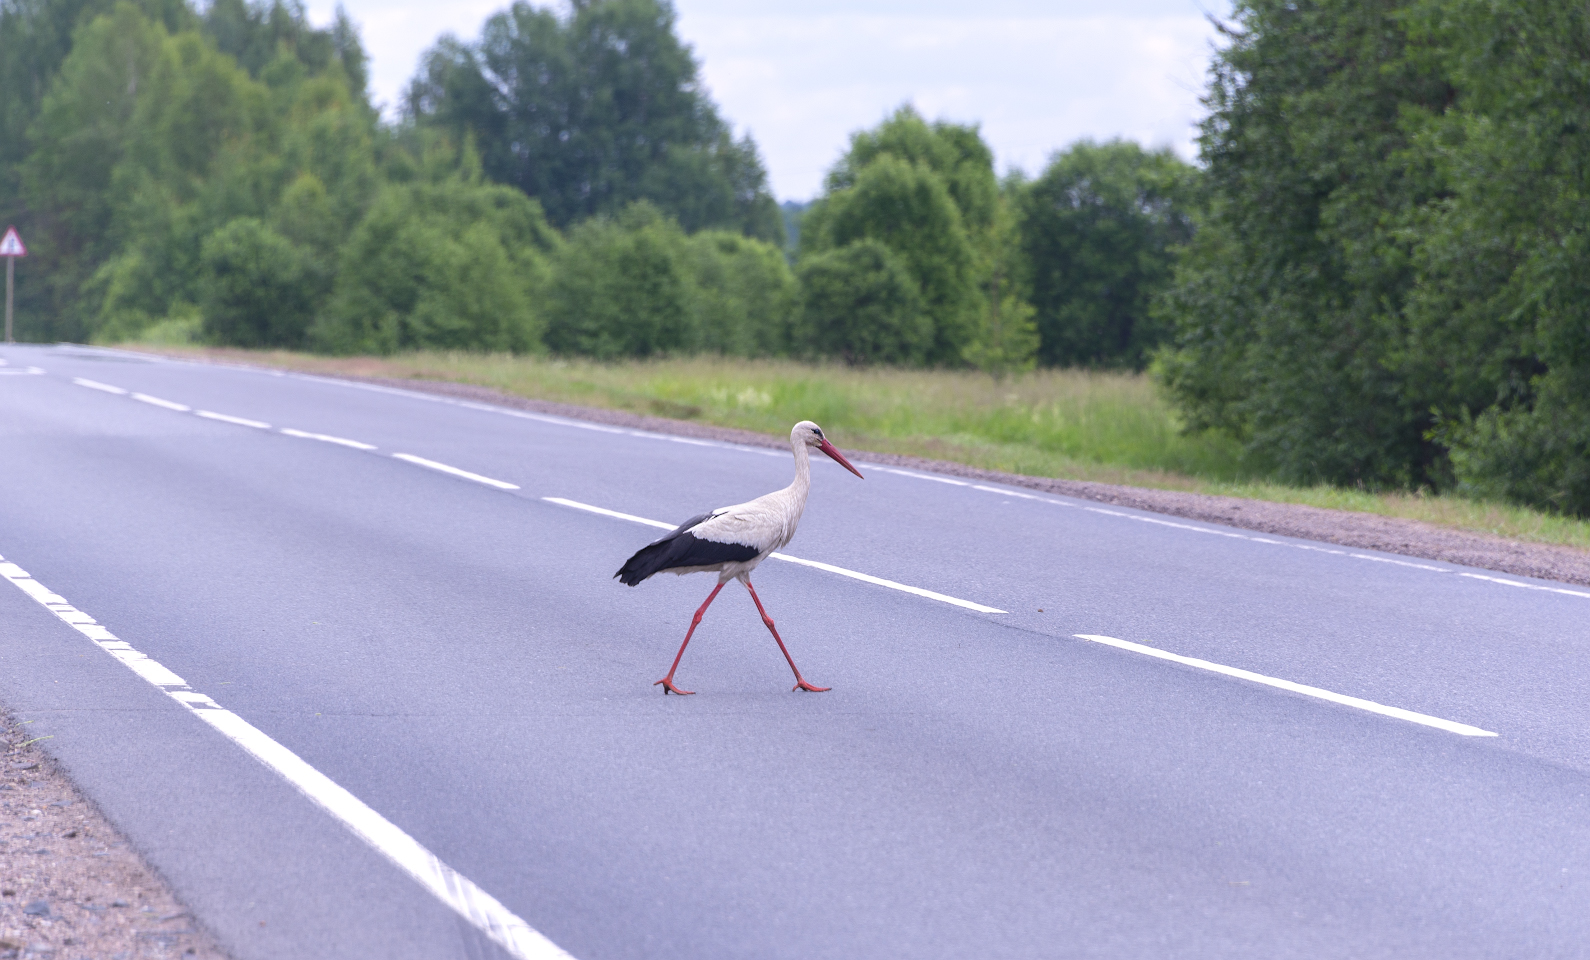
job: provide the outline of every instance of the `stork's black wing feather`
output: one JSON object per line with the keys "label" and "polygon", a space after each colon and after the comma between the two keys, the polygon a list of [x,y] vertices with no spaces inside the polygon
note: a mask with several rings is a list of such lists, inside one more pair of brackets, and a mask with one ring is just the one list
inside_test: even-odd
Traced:
{"label": "stork's black wing feather", "polygon": [[657,541],[653,544],[662,542],[686,532],[715,515],[716,511],[709,511],[709,512],[694,516],[685,521],[677,527],[673,532]]}
{"label": "stork's black wing feather", "polygon": [[704,566],[727,562],[741,562],[755,558],[759,551],[754,547],[745,544],[717,542],[698,538],[687,532],[714,514],[706,513],[687,520],[672,532],[636,552],[614,576],[626,585],[634,586],[655,574],[669,569]]}

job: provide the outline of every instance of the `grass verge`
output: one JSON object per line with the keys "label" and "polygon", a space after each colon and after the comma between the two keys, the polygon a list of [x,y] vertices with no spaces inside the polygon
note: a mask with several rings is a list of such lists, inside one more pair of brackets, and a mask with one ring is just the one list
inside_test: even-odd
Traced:
{"label": "grass verge", "polygon": [[978,372],[876,369],[703,357],[613,363],[446,352],[422,352],[383,357],[330,357],[292,352],[205,348],[147,343],[124,345],[171,355],[234,361],[321,373],[458,382],[490,387],[521,396],[684,419],[783,436],[797,419],[813,419],[842,447],[921,456],[1013,473],[1213,494],[1377,514],[1528,541],[1590,549],[1590,523],[1523,508],[1444,495],[1369,492],[1328,487],[1296,488],[1264,481],[1244,471],[1236,444],[1222,437],[1181,434],[1174,412],[1143,375],[1048,369],[999,383]]}

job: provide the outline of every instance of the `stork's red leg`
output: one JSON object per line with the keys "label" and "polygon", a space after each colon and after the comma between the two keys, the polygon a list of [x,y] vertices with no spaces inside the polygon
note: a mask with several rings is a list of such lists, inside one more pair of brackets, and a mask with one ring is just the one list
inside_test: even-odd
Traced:
{"label": "stork's red leg", "polygon": [[704,614],[708,607],[725,585],[721,582],[711,593],[694,615],[686,636],[667,675],[662,679],[653,684],[665,686],[665,695],[670,692],[680,695],[690,695],[695,692],[678,688],[673,682],[673,678],[681,659],[694,631],[703,619]]}
{"label": "stork's red leg", "polygon": [[804,680],[782,641],[775,627],[774,621],[767,613],[748,578],[742,580],[747,587],[764,623],[770,631],[790,666],[797,680],[797,685],[792,689],[796,691],[803,690],[811,692],[826,692],[832,688],[818,687],[810,684]]}

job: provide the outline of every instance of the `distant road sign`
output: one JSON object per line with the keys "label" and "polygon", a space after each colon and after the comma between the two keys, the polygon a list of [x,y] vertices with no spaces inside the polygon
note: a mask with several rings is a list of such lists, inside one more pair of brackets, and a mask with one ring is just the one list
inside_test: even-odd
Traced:
{"label": "distant road sign", "polygon": [[17,257],[26,256],[27,252],[14,226],[8,226],[3,238],[0,238],[0,257]]}

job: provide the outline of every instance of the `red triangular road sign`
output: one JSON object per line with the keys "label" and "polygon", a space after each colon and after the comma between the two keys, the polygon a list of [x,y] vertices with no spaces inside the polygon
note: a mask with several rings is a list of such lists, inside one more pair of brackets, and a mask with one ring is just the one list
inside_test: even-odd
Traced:
{"label": "red triangular road sign", "polygon": [[0,237],[0,257],[13,257],[26,256],[27,252],[14,226],[9,226],[2,239]]}

